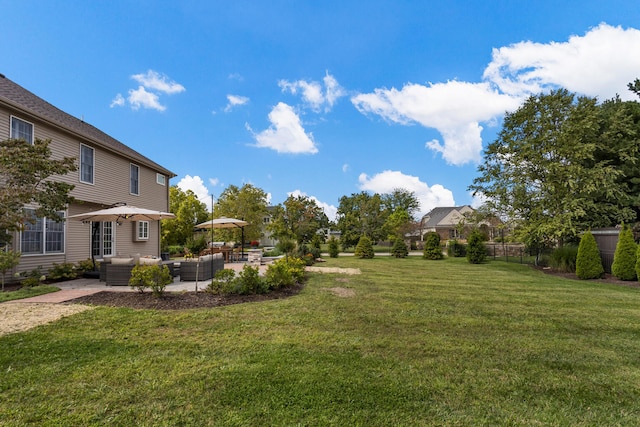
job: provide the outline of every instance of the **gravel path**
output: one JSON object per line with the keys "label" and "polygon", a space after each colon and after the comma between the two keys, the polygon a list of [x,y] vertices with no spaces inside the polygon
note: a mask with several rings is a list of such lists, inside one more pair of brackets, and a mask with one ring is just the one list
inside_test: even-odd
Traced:
{"label": "gravel path", "polygon": [[93,308],[89,306],[76,304],[38,303],[17,303],[9,302],[0,304],[0,336],[12,333],[24,331],[40,325],[52,322],[64,317],[72,315]]}

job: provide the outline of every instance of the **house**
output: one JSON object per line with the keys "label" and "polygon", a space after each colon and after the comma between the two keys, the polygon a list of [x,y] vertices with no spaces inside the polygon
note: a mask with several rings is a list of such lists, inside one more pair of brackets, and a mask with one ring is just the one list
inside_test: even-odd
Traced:
{"label": "house", "polygon": [[[435,208],[421,218],[421,236],[429,232],[437,232],[440,236],[441,240],[460,239],[466,239],[466,234],[469,228],[464,224],[469,222],[466,217],[476,211],[469,205],[455,207],[439,207]],[[485,233],[490,240],[493,240],[495,233],[495,226],[494,221],[500,222],[496,217],[495,221],[491,220],[482,221],[479,225],[480,229]]]}
{"label": "house", "polygon": [[[70,194],[77,200],[59,215],[64,217],[105,208],[118,203],[122,203],[148,209],[165,211],[169,210],[169,181],[175,174],[93,126],[64,112],[0,74],[0,140],[12,138],[22,138],[31,143],[36,139],[49,139],[53,158],[76,157],[78,170],[58,178],[76,186]],[[34,224],[27,224],[23,231],[13,236],[13,249],[22,253],[19,265],[11,274],[39,269],[45,272],[55,263],[74,263],[94,257],[98,259],[109,256],[137,254],[160,256],[160,221],[110,222],[86,222],[71,220],[57,222],[51,218],[37,218]],[[28,210],[34,206],[24,206]]]}

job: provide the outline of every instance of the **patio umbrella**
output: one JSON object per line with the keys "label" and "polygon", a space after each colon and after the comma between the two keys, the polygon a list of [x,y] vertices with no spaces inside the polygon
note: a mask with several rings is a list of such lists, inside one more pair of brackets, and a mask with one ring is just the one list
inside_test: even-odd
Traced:
{"label": "patio umbrella", "polygon": [[[112,207],[69,216],[69,219],[79,220],[87,222],[89,221],[98,222],[115,222],[119,223],[127,221],[153,221],[157,220],[175,218],[173,213],[159,211],[146,209],[124,204],[119,204]],[[92,249],[92,259],[95,271],[95,261]]]}
{"label": "patio umbrella", "polygon": [[214,228],[218,229],[227,228],[241,228],[241,244],[242,258],[244,258],[244,226],[250,224],[246,221],[234,218],[220,217],[196,225],[195,228],[198,229],[211,229],[213,233]]}
{"label": "patio umbrella", "polygon": [[117,222],[130,221],[151,221],[165,219],[176,218],[173,213],[151,210],[128,205],[121,205],[113,207],[70,216],[68,218],[85,221],[113,221]]}

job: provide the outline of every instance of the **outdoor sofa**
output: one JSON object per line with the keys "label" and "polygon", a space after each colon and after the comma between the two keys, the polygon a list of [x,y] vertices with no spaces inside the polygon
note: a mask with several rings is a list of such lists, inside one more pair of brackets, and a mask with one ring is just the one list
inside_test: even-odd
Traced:
{"label": "outdoor sofa", "polygon": [[224,269],[224,260],[222,252],[198,257],[197,259],[185,260],[180,263],[180,281],[199,281],[212,279],[218,270]]}
{"label": "outdoor sofa", "polygon": [[138,264],[143,265],[166,265],[168,268],[172,277],[175,277],[174,261],[164,261],[160,258],[131,256],[126,258],[118,257],[113,257],[102,262],[100,266],[100,280],[105,281],[108,286],[128,286],[132,271],[134,266]]}

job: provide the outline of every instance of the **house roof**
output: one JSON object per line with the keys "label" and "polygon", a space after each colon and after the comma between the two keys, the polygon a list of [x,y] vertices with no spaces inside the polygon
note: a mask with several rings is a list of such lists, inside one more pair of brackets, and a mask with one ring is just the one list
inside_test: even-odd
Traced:
{"label": "house roof", "polygon": [[95,127],[61,110],[0,74],[0,105],[4,104],[23,113],[34,117],[56,127],[78,136],[87,141],[91,142],[104,149],[118,154],[171,177],[175,178],[176,174],[158,164]]}
{"label": "house roof", "polygon": [[464,208],[469,206],[463,205],[465,206],[451,207],[438,207],[433,209],[428,213],[424,215],[422,219],[423,223],[423,227],[428,228],[435,228],[439,226],[449,226],[453,224],[442,224],[442,221],[446,218],[453,212],[461,212]]}

